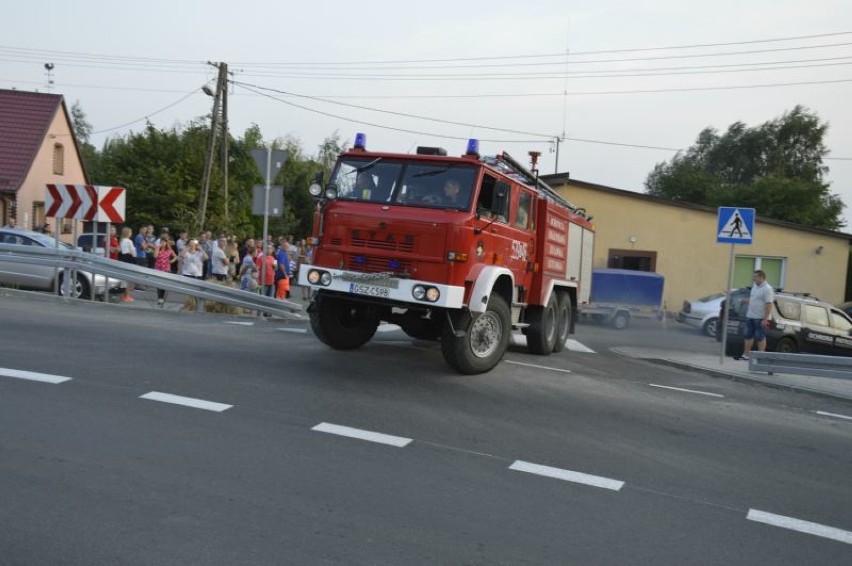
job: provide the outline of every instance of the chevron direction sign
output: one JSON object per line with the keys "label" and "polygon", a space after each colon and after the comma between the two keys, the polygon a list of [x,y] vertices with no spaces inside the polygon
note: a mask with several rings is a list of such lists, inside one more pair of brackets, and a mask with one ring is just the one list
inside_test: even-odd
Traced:
{"label": "chevron direction sign", "polygon": [[47,184],[45,198],[45,216],[49,217],[113,223],[123,223],[125,218],[126,189],[121,187],[80,185]]}

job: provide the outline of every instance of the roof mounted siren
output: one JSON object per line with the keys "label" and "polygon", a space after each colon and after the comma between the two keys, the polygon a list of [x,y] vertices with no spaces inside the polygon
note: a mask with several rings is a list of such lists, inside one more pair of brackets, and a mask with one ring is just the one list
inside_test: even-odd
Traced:
{"label": "roof mounted siren", "polygon": [[468,157],[477,159],[480,157],[479,150],[479,140],[472,138],[468,140],[466,152],[464,157]]}
{"label": "roof mounted siren", "polygon": [[541,151],[529,151],[528,154],[530,158],[531,167],[531,171],[538,177],[538,160],[541,155]]}
{"label": "roof mounted siren", "polygon": [[360,133],[356,133],[353,149],[361,151],[366,151],[366,134],[358,132]]}

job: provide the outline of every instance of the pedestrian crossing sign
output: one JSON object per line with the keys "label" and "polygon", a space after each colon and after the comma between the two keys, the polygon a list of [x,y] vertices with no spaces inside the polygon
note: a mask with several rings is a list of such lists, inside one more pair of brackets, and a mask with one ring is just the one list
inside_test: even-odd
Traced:
{"label": "pedestrian crossing sign", "polygon": [[718,212],[717,239],[717,243],[744,244],[752,244],[754,229],[755,209],[751,208],[727,207],[719,207]]}

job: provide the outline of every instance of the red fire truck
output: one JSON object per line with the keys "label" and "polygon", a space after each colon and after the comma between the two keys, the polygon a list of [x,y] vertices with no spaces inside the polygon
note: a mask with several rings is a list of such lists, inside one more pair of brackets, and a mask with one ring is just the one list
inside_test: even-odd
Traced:
{"label": "red fire truck", "polygon": [[300,267],[300,284],[312,287],[315,295],[308,309],[312,330],[321,341],[335,349],[355,349],[370,341],[382,321],[393,323],[415,339],[440,340],[444,360],[458,372],[471,374],[489,371],[499,362],[508,347],[513,328],[526,335],[528,351],[543,355],[562,351],[574,326],[578,304],[587,300],[592,264],[594,229],[583,210],[571,204],[506,153],[492,157],[479,156],[477,140],[470,140],[465,156],[451,157],[441,148],[419,147],[415,155],[368,152],[364,134],[357,134],[353,149],[341,154],[325,187],[320,174],[309,190],[317,202],[313,238],[315,249],[311,264]]}

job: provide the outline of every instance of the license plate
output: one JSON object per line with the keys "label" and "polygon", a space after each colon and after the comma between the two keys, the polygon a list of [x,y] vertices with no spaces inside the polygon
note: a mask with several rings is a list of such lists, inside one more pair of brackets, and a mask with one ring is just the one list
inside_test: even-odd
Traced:
{"label": "license plate", "polygon": [[369,285],[361,283],[350,283],[349,293],[351,293],[371,296],[383,298],[389,298],[389,290],[388,288],[375,285]]}

